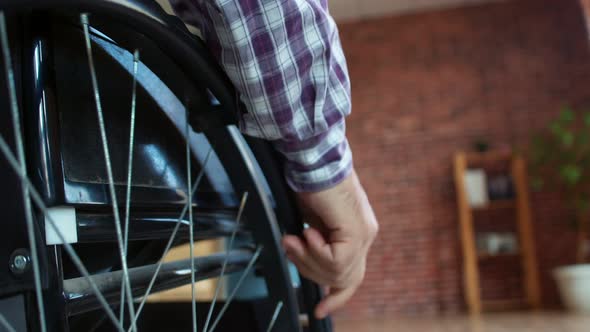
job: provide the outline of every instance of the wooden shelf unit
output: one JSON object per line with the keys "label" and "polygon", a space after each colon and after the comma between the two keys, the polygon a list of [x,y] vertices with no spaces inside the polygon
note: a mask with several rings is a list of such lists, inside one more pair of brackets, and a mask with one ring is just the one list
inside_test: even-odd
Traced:
{"label": "wooden shelf unit", "polygon": [[[509,151],[499,151],[484,153],[469,153],[459,152],[454,155],[454,173],[458,207],[460,232],[463,255],[464,291],[466,303],[471,314],[478,314],[484,311],[508,310],[526,307],[533,309],[539,309],[541,302],[537,264],[531,218],[526,166],[523,157],[515,156]],[[481,301],[479,261],[509,255],[488,255],[478,253],[476,245],[474,225],[474,210],[478,213],[486,213],[484,211],[514,208],[519,244],[518,252],[511,256],[520,256],[523,278],[524,299],[499,300]],[[475,166],[485,169],[486,164],[503,162],[509,165],[515,193],[515,199],[492,201],[484,207],[472,208],[468,200],[464,177],[466,170]]]}
{"label": "wooden shelf unit", "polygon": [[518,310],[527,308],[528,304],[522,299],[515,298],[516,299],[490,300],[483,302],[483,310],[491,312],[511,310]]}
{"label": "wooden shelf unit", "polygon": [[516,207],[516,201],[513,199],[502,199],[498,200],[491,200],[488,204],[484,206],[473,207],[471,208],[475,211],[482,211],[497,210],[508,209]]}
{"label": "wooden shelf unit", "polygon": [[478,253],[478,260],[481,261],[485,261],[495,259],[509,258],[513,258],[520,257],[520,252],[510,252],[508,253],[499,253],[495,254],[483,253]]}

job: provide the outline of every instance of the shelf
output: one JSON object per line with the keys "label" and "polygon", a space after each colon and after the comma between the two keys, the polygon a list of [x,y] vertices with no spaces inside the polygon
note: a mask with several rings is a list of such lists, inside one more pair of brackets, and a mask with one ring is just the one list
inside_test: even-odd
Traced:
{"label": "shelf", "polygon": [[480,261],[493,259],[498,258],[515,258],[520,256],[520,252],[511,252],[507,253],[500,253],[496,254],[482,253],[478,253],[478,258]]}
{"label": "shelf", "polygon": [[496,151],[480,153],[465,153],[467,163],[468,165],[475,164],[479,164],[500,161],[506,161],[510,160],[513,154],[510,150],[500,150]]}
{"label": "shelf", "polygon": [[[532,216],[527,181],[527,170],[526,163],[522,156],[513,153],[507,149],[499,149],[483,153],[473,153],[457,152],[454,157],[454,179],[457,198],[459,226],[463,256],[464,290],[465,301],[471,314],[478,314],[485,311],[533,308],[539,308],[541,304],[539,278],[533,233]],[[522,271],[523,298],[513,299],[514,295],[507,295],[509,299],[482,301],[481,282],[480,274],[486,272],[483,262],[492,262],[500,264],[518,263]],[[517,253],[509,253],[489,254],[477,251],[476,224],[482,216],[484,222],[486,216],[482,213],[490,213],[490,218],[498,213],[514,222],[515,235],[518,236],[518,247],[513,248]],[[511,177],[514,194],[514,198],[493,200],[480,207],[471,207],[466,176],[468,169],[479,168],[489,172],[499,172],[506,173]],[[503,214],[511,214],[510,218]]]}
{"label": "shelf", "polygon": [[504,311],[509,310],[524,309],[528,307],[524,299],[519,298],[515,299],[511,299],[491,300],[482,300],[482,306],[485,311]]}
{"label": "shelf", "polygon": [[474,211],[489,211],[507,209],[514,208],[516,205],[516,201],[513,199],[502,199],[498,200],[493,200],[489,201],[487,205],[483,206],[474,207],[470,208]]}

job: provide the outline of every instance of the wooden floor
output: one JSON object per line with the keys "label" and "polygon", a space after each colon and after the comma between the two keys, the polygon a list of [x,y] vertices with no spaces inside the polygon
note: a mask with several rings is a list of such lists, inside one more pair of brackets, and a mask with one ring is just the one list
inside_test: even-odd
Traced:
{"label": "wooden floor", "polygon": [[401,318],[382,320],[367,320],[363,321],[335,320],[335,332],[508,332],[590,332],[590,316],[572,315],[557,313],[537,313],[531,314],[519,313],[517,314],[493,314],[485,315],[480,318],[460,317],[447,317],[441,318],[429,317]]}

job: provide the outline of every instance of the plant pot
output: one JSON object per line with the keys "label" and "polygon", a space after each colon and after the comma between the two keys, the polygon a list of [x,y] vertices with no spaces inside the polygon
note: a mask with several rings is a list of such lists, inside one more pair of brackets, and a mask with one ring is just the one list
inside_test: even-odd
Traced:
{"label": "plant pot", "polygon": [[553,272],[553,275],[557,282],[563,304],[570,310],[582,313],[590,313],[590,264],[580,264],[578,265],[573,265],[556,268]]}

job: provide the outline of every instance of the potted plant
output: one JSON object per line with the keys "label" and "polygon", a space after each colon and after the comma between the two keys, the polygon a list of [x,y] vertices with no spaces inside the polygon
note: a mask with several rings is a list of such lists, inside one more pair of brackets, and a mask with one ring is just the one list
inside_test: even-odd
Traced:
{"label": "potted plant", "polygon": [[554,275],[564,303],[568,308],[577,311],[590,312],[590,264],[586,264],[588,257],[588,246],[587,237],[590,227],[590,112],[583,113],[565,109],[559,115],[556,119],[550,122],[547,129],[535,135],[530,144],[528,154],[530,171],[532,175],[532,184],[534,189],[548,188],[562,193],[572,217],[565,219],[573,220],[577,233],[577,264],[561,267],[554,270]]}

